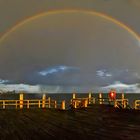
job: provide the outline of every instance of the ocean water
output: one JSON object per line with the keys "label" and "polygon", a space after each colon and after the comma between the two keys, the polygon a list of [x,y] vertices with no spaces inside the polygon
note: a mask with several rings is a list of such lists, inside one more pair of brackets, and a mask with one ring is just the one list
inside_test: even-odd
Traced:
{"label": "ocean water", "polygon": [[[71,98],[72,100],[72,93],[57,93],[51,94],[53,93],[48,93],[47,92],[46,97],[50,97],[52,99],[57,100],[57,103],[60,104],[61,104],[62,100],[65,100],[66,101],[66,105],[67,107],[70,103]],[[134,93],[125,93],[124,96],[125,94],[125,98],[129,100],[129,104],[132,108],[134,104],[135,99],[136,100],[140,100],[140,92],[139,94],[137,93],[138,94]],[[6,94],[0,94],[0,100],[18,100],[19,98],[19,94],[14,93],[16,94],[6,93],[8,94],[4,93]],[[42,93],[38,93],[37,95],[37,93],[33,94],[34,93],[29,93],[27,94],[28,93],[24,94],[24,99],[42,99],[42,95],[43,95]],[[76,97],[82,98],[83,97],[88,97],[88,93],[78,93],[77,92]],[[95,97],[97,100],[99,95],[98,93],[94,93],[93,92],[92,97]],[[103,98],[107,98],[108,96],[108,94],[107,93],[103,93]],[[117,96],[117,98],[121,98],[121,94],[118,93]]]}

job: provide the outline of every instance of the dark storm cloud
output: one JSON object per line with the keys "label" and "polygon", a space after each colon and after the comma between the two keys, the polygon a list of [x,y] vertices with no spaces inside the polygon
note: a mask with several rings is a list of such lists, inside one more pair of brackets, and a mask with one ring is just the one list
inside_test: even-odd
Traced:
{"label": "dark storm cloud", "polygon": [[[1,47],[0,56],[1,56],[0,65],[2,66],[0,70],[0,77],[12,81],[14,83],[37,84],[72,86],[78,86],[83,85],[87,86],[98,85],[102,86],[111,83],[115,80],[123,81],[131,83],[139,80],[137,77],[131,76],[128,73],[124,78],[119,72],[120,69],[124,70],[127,69],[135,69],[139,75],[140,67],[136,64],[139,57],[140,49],[140,45],[138,40],[129,33],[117,25],[109,21],[97,16],[90,15],[86,13],[76,12],[78,13],[65,13],[53,15],[42,17],[37,20],[32,21],[18,29],[9,36],[6,40],[1,43]],[[98,76],[99,74],[100,69],[100,73],[105,70],[109,72],[103,75],[104,79]],[[39,72],[50,73],[43,76],[38,74]],[[110,78],[108,73],[113,73]],[[78,71],[71,68],[78,68]],[[67,69],[67,71],[61,70],[63,69]],[[49,74],[52,72],[54,74]]]}
{"label": "dark storm cloud", "polygon": [[[25,25],[9,36],[0,44],[0,82],[4,83],[16,84],[25,83],[19,87],[22,91],[23,87],[27,90],[33,91],[33,89],[38,93],[39,88],[57,92],[71,91],[72,89],[76,89],[82,92],[97,86],[107,87],[115,81],[119,81],[126,84],[139,83],[140,77],[140,68],[138,64],[140,50],[140,46],[134,37],[133,37],[126,31],[111,23],[100,18],[94,17],[87,15],[79,14],[74,16],[68,15],[62,15],[43,18]],[[109,15],[123,22],[133,28],[136,32],[140,33],[140,20],[139,16],[140,10],[140,0],[76,0],[41,0],[43,1],[33,0],[27,1],[23,0],[19,1],[20,0],[0,0],[0,36],[11,27],[30,16],[53,9],[84,9],[98,11]],[[45,76],[39,75],[39,72],[52,69],[56,67],[58,71],[54,70],[54,73]],[[62,66],[77,68],[80,70],[70,69],[64,72],[60,67]],[[3,88],[13,89],[11,85],[2,85]],[[40,84],[40,87],[30,86],[27,84],[33,85]],[[16,89],[17,85],[12,86]]]}
{"label": "dark storm cloud", "polygon": [[34,73],[30,73],[29,77],[28,75],[26,81],[28,81],[29,84],[35,84],[52,85],[61,85],[65,86],[70,85],[76,85],[78,84],[79,86],[80,81],[77,81],[76,77],[79,73],[79,68],[75,67],[65,66],[56,66],[52,67],[48,67],[47,69],[44,69],[40,71]]}

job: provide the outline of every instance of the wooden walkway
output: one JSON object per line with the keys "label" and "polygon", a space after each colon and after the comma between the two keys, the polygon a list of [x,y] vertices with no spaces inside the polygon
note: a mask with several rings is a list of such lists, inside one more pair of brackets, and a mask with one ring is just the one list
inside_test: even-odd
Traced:
{"label": "wooden walkway", "polygon": [[12,109],[0,110],[0,140],[73,140],[71,139],[88,140],[92,139],[99,140],[139,140],[140,136],[140,112],[136,110],[122,110],[106,105],[102,105],[96,104],[87,108],[70,110],[64,111],[52,108],[48,109],[19,109],[21,110]]}

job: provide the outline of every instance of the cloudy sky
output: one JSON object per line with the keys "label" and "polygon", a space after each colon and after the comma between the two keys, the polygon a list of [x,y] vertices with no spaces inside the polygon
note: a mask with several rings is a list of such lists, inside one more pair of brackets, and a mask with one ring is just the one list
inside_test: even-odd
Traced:
{"label": "cloudy sky", "polygon": [[71,92],[75,89],[77,92],[100,91],[98,90],[106,91],[111,88],[115,88],[129,92],[139,92],[140,74],[140,67],[139,63],[140,57],[140,41],[139,37],[140,31],[140,1],[138,0],[58,0],[11,0],[0,0],[0,79],[0,89],[4,91],[9,90],[32,92]]}

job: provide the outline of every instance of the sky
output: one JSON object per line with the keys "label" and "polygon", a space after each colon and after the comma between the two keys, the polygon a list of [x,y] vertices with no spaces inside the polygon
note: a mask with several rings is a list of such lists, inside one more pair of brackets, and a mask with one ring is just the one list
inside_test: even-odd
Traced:
{"label": "sky", "polygon": [[139,37],[140,33],[140,16],[139,18],[140,10],[140,0],[58,0],[29,0],[31,1],[23,0],[0,0],[0,81],[0,87],[1,91],[10,91],[14,90],[18,91],[33,92],[65,93],[74,91],[81,92],[85,92],[92,91],[96,92],[101,91],[105,92],[112,88],[117,88],[118,91],[135,92],[140,92],[139,86],[140,80],[140,68],[139,64],[140,54],[140,41]]}

